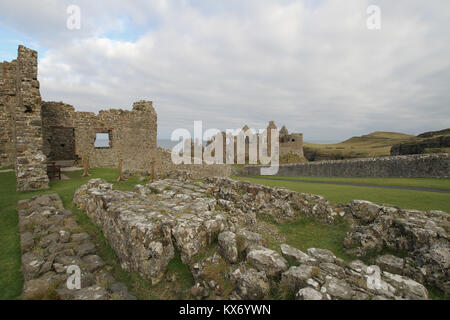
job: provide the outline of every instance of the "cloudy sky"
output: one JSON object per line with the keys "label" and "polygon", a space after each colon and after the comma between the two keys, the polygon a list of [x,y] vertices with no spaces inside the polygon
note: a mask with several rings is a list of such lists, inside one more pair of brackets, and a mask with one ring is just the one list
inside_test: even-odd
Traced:
{"label": "cloudy sky", "polygon": [[[49,101],[64,101],[83,111],[97,111],[104,108],[131,108],[133,101],[144,99],[153,101],[158,115],[158,138],[168,138],[173,130],[180,127],[192,129],[194,120],[202,120],[206,128],[238,128],[246,124],[254,128],[263,128],[269,120],[275,120],[279,127],[284,124],[292,131],[303,132],[306,141],[340,140],[374,131],[395,131],[413,134],[450,127],[450,1],[446,0],[314,0],[157,0],[137,1],[47,0],[33,1],[0,1],[0,60],[13,60],[16,56],[18,43],[39,51],[39,77],[43,99]],[[368,30],[366,8],[373,4],[381,8],[381,30]],[[68,5],[77,4],[81,11],[81,29],[72,31],[67,28]]]}

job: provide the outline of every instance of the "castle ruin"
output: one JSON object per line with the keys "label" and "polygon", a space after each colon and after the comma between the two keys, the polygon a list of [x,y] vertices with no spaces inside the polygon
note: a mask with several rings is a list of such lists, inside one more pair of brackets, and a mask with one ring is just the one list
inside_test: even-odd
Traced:
{"label": "castle ruin", "polygon": [[[261,133],[255,133],[254,137],[256,144],[256,158],[257,162],[261,160],[259,159],[260,153],[260,137],[266,145],[262,151],[262,154],[269,156],[271,155],[271,150],[272,144],[271,139],[270,130],[277,130],[279,133],[279,156],[282,157],[289,155],[294,155],[300,157],[304,157],[303,146],[303,133],[294,133],[290,134],[284,125],[280,131],[278,129],[274,121],[269,121],[267,128]],[[227,132],[221,132],[224,153],[223,154],[223,160],[225,164],[227,161],[227,150],[233,148],[233,153],[234,159],[232,156],[234,163],[238,163],[238,146],[239,148],[238,136],[233,136],[229,142],[231,136],[227,136]],[[246,124],[242,129],[240,133],[244,135],[245,153],[245,162],[246,164],[250,163],[250,140],[249,136],[252,131]],[[213,143],[214,139],[209,140],[207,144]],[[234,145],[232,147],[226,146],[230,144]]]}
{"label": "castle ruin", "polygon": [[[177,167],[170,163],[170,152],[157,147],[157,115],[151,101],[139,101],[134,103],[131,111],[113,109],[100,111],[97,115],[91,112],[76,112],[73,106],[59,102],[42,102],[37,78],[38,64],[38,55],[36,51],[19,46],[17,60],[0,63],[0,167],[15,167],[18,191],[30,191],[48,188],[47,163],[68,160],[74,164],[80,164],[82,159],[89,159],[90,167],[116,168],[119,161],[123,159],[123,170],[146,172],[153,166],[161,173],[181,169],[201,176],[208,175],[226,176],[231,172],[229,167],[215,165],[207,168],[203,165]],[[97,140],[102,136],[108,141],[103,145],[98,145]]]}

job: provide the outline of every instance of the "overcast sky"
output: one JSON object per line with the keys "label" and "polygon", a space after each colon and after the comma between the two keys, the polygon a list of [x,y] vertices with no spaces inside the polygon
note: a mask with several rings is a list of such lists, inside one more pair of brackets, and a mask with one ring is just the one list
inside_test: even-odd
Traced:
{"label": "overcast sky", "polygon": [[[35,1],[0,1],[0,61],[16,58],[18,43],[39,51],[39,76],[42,98],[47,101],[64,101],[83,111],[96,111],[106,108],[130,109],[133,102],[141,99],[152,100],[158,114],[158,138],[168,138],[174,129],[182,127],[192,130],[193,120],[203,120],[206,128],[239,128],[246,124],[256,129],[264,128],[269,120],[274,120],[280,128],[284,123],[291,132],[303,132],[305,141],[326,140],[339,140],[376,131],[393,131],[413,134],[450,127],[450,0],[373,0],[283,0],[172,0],[138,1],[104,0],[45,0]],[[371,3],[381,7],[381,30],[368,30],[366,9]],[[81,10],[81,29],[72,31],[67,28],[67,7],[75,3]]]}

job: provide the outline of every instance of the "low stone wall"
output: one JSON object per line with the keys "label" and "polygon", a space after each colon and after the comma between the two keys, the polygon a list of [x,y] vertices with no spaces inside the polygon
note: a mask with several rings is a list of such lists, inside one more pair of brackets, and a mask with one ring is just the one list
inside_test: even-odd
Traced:
{"label": "low stone wall", "polygon": [[[400,156],[393,156],[376,158],[324,161],[294,164],[285,164],[280,166],[277,176],[291,176],[326,177],[450,177],[450,153],[444,153],[442,154],[431,154]],[[261,166],[245,166],[244,173],[251,175],[260,175]]]}
{"label": "low stone wall", "polygon": [[[330,223],[339,217],[358,223],[367,223],[381,212],[365,202],[354,202],[346,206],[334,207],[320,196],[302,194],[283,189],[267,187],[223,178],[210,178],[202,182],[168,179],[156,181],[146,186],[136,185],[134,192],[114,191],[111,185],[100,179],[94,179],[75,192],[74,201],[102,229],[124,268],[137,271],[144,277],[155,282],[162,278],[169,262],[174,256],[175,247],[180,252],[183,263],[188,265],[196,283],[191,289],[191,294],[194,298],[267,299],[272,289],[288,294],[292,293],[300,300],[361,299],[428,299],[428,292],[424,286],[410,278],[406,271],[409,262],[394,256],[380,256],[377,260],[377,265],[369,266],[357,260],[348,264],[328,250],[311,248],[305,253],[278,240],[280,252],[268,247],[267,223],[262,222],[264,216],[270,216],[282,223],[302,215],[313,216]],[[424,238],[431,239],[431,233],[424,233]],[[373,284],[370,279],[376,279],[377,283]],[[390,214],[393,209],[385,208]],[[290,267],[288,260],[295,264]],[[378,269],[377,278],[373,278]]]}
{"label": "low stone wall", "polygon": [[[62,202],[57,194],[37,196],[27,200],[19,201],[18,206],[22,269],[25,281],[22,295],[22,299],[35,300],[47,299],[80,300],[135,299],[128,291],[125,285],[116,281],[108,271],[108,267],[102,259],[96,254],[97,250],[89,235],[81,231],[71,211],[64,210]],[[71,266],[76,266],[80,268],[81,274],[81,289],[70,290],[65,283],[71,274],[66,271]]]}
{"label": "low stone wall", "polygon": [[381,206],[365,201],[353,201],[347,206],[353,217],[353,224],[344,241],[344,246],[348,253],[361,257],[370,254],[381,253],[384,248],[407,253],[407,257],[400,262],[397,273],[405,275],[421,283],[426,283],[432,286],[437,287],[446,293],[450,295],[450,214],[439,211],[431,211],[405,210],[392,207]]}
{"label": "low stone wall", "polygon": [[[257,215],[271,214],[275,219],[295,217],[298,213],[316,218],[327,223],[333,223],[338,216],[348,221],[352,226],[345,239],[344,246],[349,254],[361,257],[371,254],[379,254],[386,248],[396,251],[407,251],[408,257],[402,260],[401,266],[397,269],[397,273],[407,276],[421,283],[426,283],[450,294],[450,214],[434,210],[426,212],[415,210],[406,210],[392,207],[380,206],[367,201],[356,200],[344,205],[334,206],[320,196],[299,193],[283,189],[251,184],[247,182],[227,179],[209,179],[216,187],[214,192],[217,198],[229,200],[231,205],[244,211],[252,207],[256,209]],[[392,271],[389,267],[386,271]]]}
{"label": "low stone wall", "polygon": [[227,177],[231,175],[231,166],[226,164],[183,164],[177,165],[173,164],[171,157],[171,151],[163,148],[157,148],[157,152],[155,168],[156,174],[160,177],[172,176],[176,171],[180,172],[184,172],[190,175],[192,178],[197,179],[208,177]]}
{"label": "low stone wall", "polygon": [[74,198],[74,203],[87,213],[94,223],[99,226],[115,251],[121,263],[123,268],[139,272],[144,277],[155,283],[160,281],[170,260],[174,257],[175,246],[181,253],[181,258],[184,263],[190,263],[193,256],[206,246],[216,240],[219,232],[233,228],[234,223],[229,216],[224,215],[222,211],[215,210],[216,201],[206,196],[206,190],[201,184],[195,185],[190,183],[188,188],[184,187],[183,183],[171,179],[154,182],[147,187],[136,185],[136,192],[124,192],[112,190],[112,185],[100,179],[94,179],[76,191]]}

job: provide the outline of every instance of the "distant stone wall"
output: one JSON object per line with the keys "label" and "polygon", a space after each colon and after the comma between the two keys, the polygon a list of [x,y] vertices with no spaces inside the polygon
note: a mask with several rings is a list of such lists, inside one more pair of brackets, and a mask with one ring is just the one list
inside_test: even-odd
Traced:
{"label": "distant stone wall", "polygon": [[0,151],[1,165],[15,165],[18,191],[26,191],[44,189],[48,188],[48,179],[46,171],[46,158],[42,151],[43,143],[41,129],[42,124],[41,113],[41,99],[37,77],[37,52],[19,45],[18,52],[18,58],[10,63],[6,62],[1,64],[0,81],[1,85],[0,94],[0,121],[2,125],[0,132]]}
{"label": "distant stone wall", "polygon": [[[280,165],[277,176],[298,176],[321,177],[450,177],[450,153],[432,154],[384,157],[376,158],[327,161]],[[259,175],[261,166],[247,166],[243,169],[246,174]]]}
{"label": "distant stone wall", "polygon": [[[124,169],[148,169],[152,160],[156,157],[157,116],[151,101],[140,101],[133,104],[133,111],[111,109],[100,111],[98,115],[90,112],[75,112],[74,107],[60,102],[44,102],[42,111],[44,140],[44,152],[52,160],[71,160],[65,158],[70,157],[74,160],[79,160],[85,156],[89,157],[91,167],[117,167],[120,157],[124,162]],[[110,148],[95,148],[96,133],[105,133],[110,135]]]}

